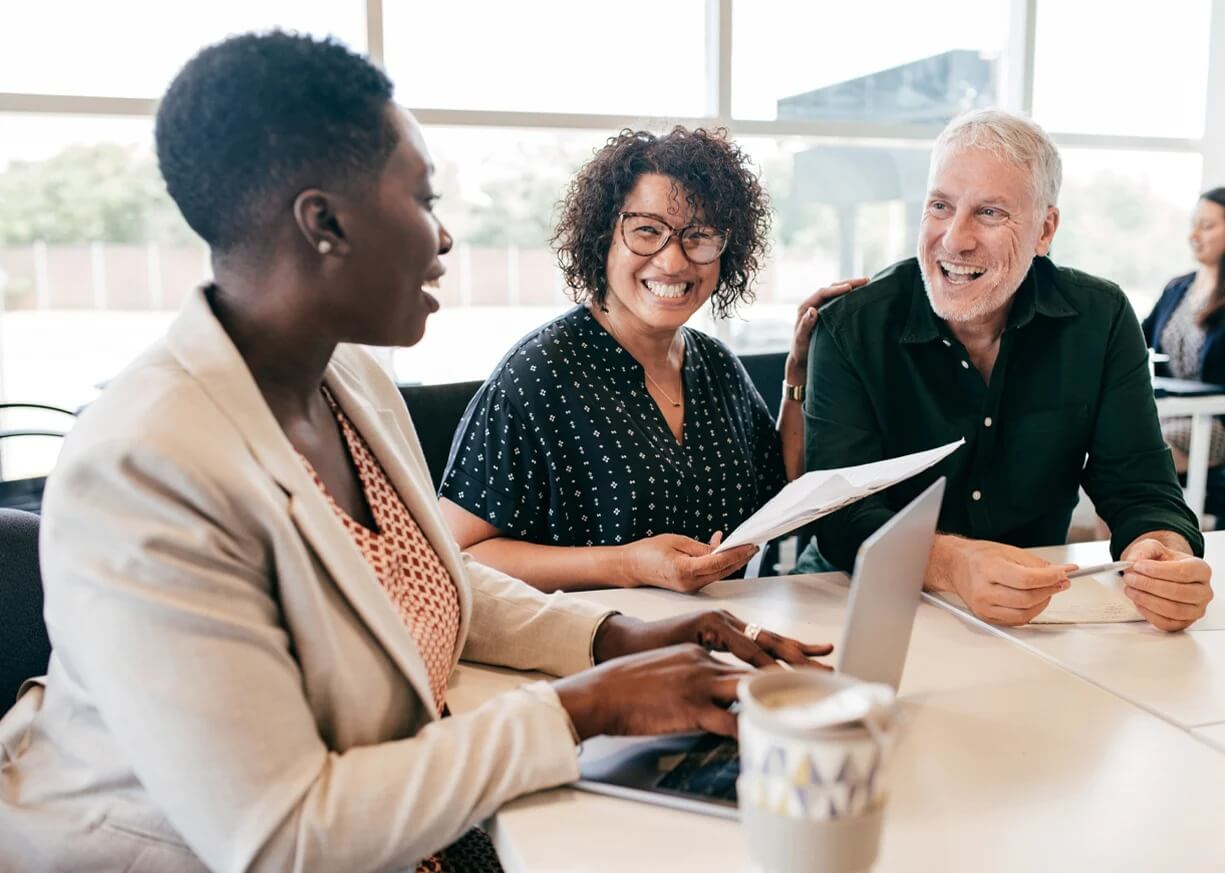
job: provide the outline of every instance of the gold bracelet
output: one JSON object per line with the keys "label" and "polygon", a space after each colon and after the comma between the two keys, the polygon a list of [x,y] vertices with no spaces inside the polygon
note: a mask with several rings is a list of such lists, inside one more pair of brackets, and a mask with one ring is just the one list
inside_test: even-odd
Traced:
{"label": "gold bracelet", "polygon": [[785,381],[783,382],[783,400],[789,399],[799,402],[803,401],[805,393],[805,385],[793,385]]}

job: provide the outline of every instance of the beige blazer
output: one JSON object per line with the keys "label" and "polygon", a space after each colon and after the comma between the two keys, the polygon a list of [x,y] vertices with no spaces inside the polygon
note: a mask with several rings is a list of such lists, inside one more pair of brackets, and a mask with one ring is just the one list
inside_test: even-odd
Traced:
{"label": "beige blazer", "polygon": [[[378,871],[408,869],[516,796],[578,778],[571,723],[550,687],[542,682],[501,696],[475,711],[439,721],[432,712],[427,670],[397,612],[278,425],[235,348],[198,290],[160,341],[120,375],[81,419],[66,444],[46,492],[41,538],[47,621],[54,650],[46,679],[30,688],[0,723],[0,871]],[[458,585],[463,658],[562,675],[591,666],[591,639],[605,611],[561,595],[546,596],[459,553],[443,524],[422,452],[397,388],[367,353],[341,346],[326,370],[326,383],[379,460]]]}

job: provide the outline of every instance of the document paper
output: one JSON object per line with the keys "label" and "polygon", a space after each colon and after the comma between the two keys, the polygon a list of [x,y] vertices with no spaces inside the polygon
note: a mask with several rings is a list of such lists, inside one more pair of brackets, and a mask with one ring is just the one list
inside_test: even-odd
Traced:
{"label": "document paper", "polygon": [[746,544],[762,545],[772,539],[915,475],[939,462],[965,443],[962,439],[934,449],[858,466],[809,472],[785,486],[777,495],[746,520],[721,542],[716,552]]}
{"label": "document paper", "polygon": [[[1121,579],[1116,573],[1109,572],[1100,574],[1072,579],[1070,588],[1053,596],[1046,609],[1032,620],[1029,624],[1063,624],[1131,622],[1144,620],[1132,601],[1123,593]],[[955,593],[943,592],[938,595],[956,607],[969,611],[964,602]]]}

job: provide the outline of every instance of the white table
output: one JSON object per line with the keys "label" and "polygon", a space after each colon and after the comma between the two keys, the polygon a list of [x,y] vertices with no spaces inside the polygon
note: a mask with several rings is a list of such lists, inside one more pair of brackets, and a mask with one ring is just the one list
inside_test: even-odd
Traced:
{"label": "white table", "polygon": [[1193,729],[1193,734],[1205,741],[1221,749],[1225,753],[1225,723],[1220,724],[1210,725]]}
{"label": "white table", "polygon": [[[1030,625],[1020,628],[994,628],[990,631],[1024,646],[1079,676],[1185,729],[1225,721],[1225,532],[1205,533],[1207,561],[1217,569],[1216,594],[1203,620],[1186,632],[1168,635],[1143,622],[1091,625]],[[1110,561],[1107,542],[1095,542],[1031,550],[1049,560],[1087,565]]]}
{"label": "white table", "polygon": [[1156,399],[1158,414],[1163,417],[1174,416],[1191,416],[1192,426],[1188,457],[1187,484],[1185,490],[1186,501],[1197,517],[1202,517],[1204,507],[1208,466],[1211,425],[1214,416],[1225,415],[1225,394],[1201,396],[1167,396]]}
{"label": "white table", "polygon": [[[1225,853],[1220,797],[1225,784],[1225,756],[1206,734],[1199,737],[948,609],[923,602],[920,606],[901,692],[910,723],[898,752],[878,871],[1010,871],[1089,870],[1130,871],[1218,869]],[[558,788],[520,799],[503,808],[490,825],[505,867],[511,871],[748,870],[741,834],[736,823]],[[845,576],[827,574],[717,583],[695,598],[654,590],[592,592],[579,595],[648,619],[705,607],[724,607],[770,628],[809,640],[837,640],[846,602]],[[458,673],[448,698],[459,711],[531,676],[465,666]]]}

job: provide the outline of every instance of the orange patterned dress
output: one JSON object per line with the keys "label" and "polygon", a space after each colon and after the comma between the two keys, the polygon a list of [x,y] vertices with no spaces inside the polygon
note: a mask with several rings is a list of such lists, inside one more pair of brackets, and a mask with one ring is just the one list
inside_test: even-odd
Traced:
{"label": "orange patterned dress", "polygon": [[[427,669],[434,704],[439,714],[445,714],[445,694],[459,636],[460,610],[457,589],[449,572],[413,518],[373,453],[326,388],[322,392],[338,421],[377,529],[371,530],[353,519],[337,504],[305,456],[302,461],[370,565],[413,638]],[[488,835],[474,827],[451,846],[421,862],[417,873],[452,873],[457,870],[490,873],[503,870]]]}

